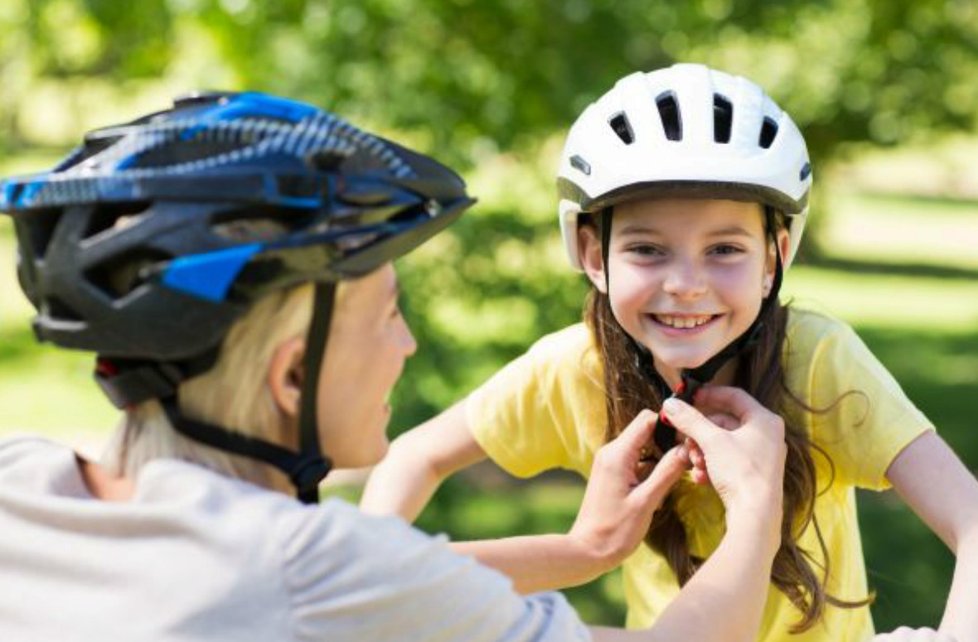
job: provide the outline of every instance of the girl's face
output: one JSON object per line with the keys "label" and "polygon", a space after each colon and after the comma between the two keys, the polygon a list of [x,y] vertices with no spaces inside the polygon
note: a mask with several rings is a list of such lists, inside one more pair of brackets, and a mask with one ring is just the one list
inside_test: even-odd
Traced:
{"label": "girl's face", "polygon": [[391,411],[388,398],[402,371],[405,360],[415,352],[417,345],[400,311],[396,273],[389,263],[367,276],[342,284],[332,318],[326,354],[320,379],[318,406],[320,431],[324,450],[338,467],[360,467],[377,463],[386,453],[388,445],[386,430]]}
{"label": "girl's face", "polygon": [[[645,199],[614,207],[609,252],[610,282],[609,300],[615,317],[628,334],[651,351],[657,369],[673,388],[678,384],[680,369],[698,367],[747,330],[759,313],[763,298],[771,289],[776,261],[765,235],[762,209],[759,204],[720,200],[675,199]],[[584,242],[585,264],[592,281],[602,291],[606,290],[600,256],[600,242],[591,230]]]}

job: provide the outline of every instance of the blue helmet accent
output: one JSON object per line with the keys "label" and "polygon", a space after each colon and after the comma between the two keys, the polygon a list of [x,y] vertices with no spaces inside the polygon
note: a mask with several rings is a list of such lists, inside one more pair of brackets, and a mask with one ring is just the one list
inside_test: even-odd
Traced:
{"label": "blue helmet accent", "polygon": [[[402,179],[411,179],[415,172],[389,142],[362,131],[330,113],[299,102],[253,92],[222,95],[212,103],[192,103],[133,123],[97,130],[87,135],[85,145],[71,154],[52,172],[6,181],[0,210],[9,211],[85,203],[147,199],[177,199],[185,195],[179,189],[216,178],[251,178],[237,196],[243,200],[293,206],[300,204],[320,208],[322,200],[305,195],[297,201],[281,181],[269,180],[272,176],[307,176],[316,155],[328,156],[335,162],[356,155],[368,159],[367,167],[380,173]],[[207,194],[207,187],[195,190]]]}
{"label": "blue helmet accent", "polygon": [[218,302],[224,300],[234,280],[251,257],[262,249],[262,245],[256,243],[203,254],[183,256],[173,260],[163,273],[161,281],[165,286],[211,301]]}

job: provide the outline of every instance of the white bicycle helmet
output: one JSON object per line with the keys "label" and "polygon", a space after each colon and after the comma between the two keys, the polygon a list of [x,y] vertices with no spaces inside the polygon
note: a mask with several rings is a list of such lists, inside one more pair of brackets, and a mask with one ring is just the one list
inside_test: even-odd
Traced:
{"label": "white bicycle helmet", "polygon": [[647,73],[636,72],[619,80],[612,89],[586,108],[571,128],[563,151],[558,175],[559,221],[566,250],[573,268],[582,270],[576,238],[579,214],[596,213],[617,203],[642,197],[675,195],[760,202],[789,216],[790,248],[783,262],[787,270],[799,246],[806,220],[812,176],[805,140],[791,118],[752,81],[696,64],[680,64]]}

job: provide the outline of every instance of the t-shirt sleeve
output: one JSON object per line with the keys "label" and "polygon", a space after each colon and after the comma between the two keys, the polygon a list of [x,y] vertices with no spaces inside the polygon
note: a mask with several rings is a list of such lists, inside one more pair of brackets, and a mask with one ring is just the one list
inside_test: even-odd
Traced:
{"label": "t-shirt sleeve", "polygon": [[892,376],[850,327],[840,322],[833,322],[821,335],[811,357],[807,401],[815,411],[810,415],[813,442],[829,454],[838,481],[869,489],[884,490],[890,487],[885,474],[890,465],[903,449],[923,433],[935,427],[912,403]]}
{"label": "t-shirt sleeve", "polygon": [[466,419],[473,436],[490,458],[514,476],[528,477],[552,468],[567,468],[587,476],[595,449],[602,443],[605,420],[603,385],[596,355],[586,327],[578,325],[541,339],[526,353],[508,364],[466,399]]}
{"label": "t-shirt sleeve", "polygon": [[508,578],[450,550],[443,538],[432,538],[396,518],[371,517],[336,499],[322,506],[296,511],[280,531],[284,538],[284,581],[291,600],[297,640],[319,640],[481,642],[561,641],[590,640],[590,634],[560,593],[544,593],[523,597],[514,592]]}

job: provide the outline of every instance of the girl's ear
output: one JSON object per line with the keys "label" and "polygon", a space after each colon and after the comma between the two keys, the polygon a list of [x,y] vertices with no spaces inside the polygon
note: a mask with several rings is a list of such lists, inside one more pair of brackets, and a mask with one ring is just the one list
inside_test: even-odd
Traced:
{"label": "girl's ear", "polygon": [[607,294],[604,266],[601,248],[601,242],[597,231],[593,225],[579,225],[577,233],[579,254],[583,268],[589,279],[596,289],[603,294]]}
{"label": "girl's ear", "polygon": [[790,250],[790,232],[786,229],[782,228],[777,231],[777,240],[782,262],[786,261],[786,259]]}
{"label": "girl's ear", "polygon": [[267,382],[276,406],[285,417],[298,418],[300,410],[300,399],[304,376],[303,369],[303,361],[305,350],[305,342],[303,338],[293,337],[281,343],[275,348],[270,363],[267,378]]}
{"label": "girl's ear", "polygon": [[[772,246],[768,254],[768,258],[766,265],[763,293],[765,297],[768,295],[773,284],[776,268],[776,257]],[[790,235],[787,229],[781,228],[776,232],[776,240],[778,248],[783,264],[790,249]]]}

